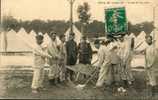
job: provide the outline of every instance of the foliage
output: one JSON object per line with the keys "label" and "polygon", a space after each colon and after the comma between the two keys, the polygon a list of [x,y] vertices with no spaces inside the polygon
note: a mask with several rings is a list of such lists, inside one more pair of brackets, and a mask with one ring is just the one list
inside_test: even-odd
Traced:
{"label": "foliage", "polygon": [[90,7],[88,3],[86,2],[84,2],[83,5],[79,5],[77,9],[78,16],[79,20],[82,24],[81,31],[84,35],[85,34],[85,30],[87,26],[87,24],[89,24],[90,19],[91,15],[89,11],[90,11]]}
{"label": "foliage", "polygon": [[79,19],[81,23],[89,24],[88,23],[90,19],[91,15],[89,12],[90,8],[90,7],[88,3],[86,2],[84,2],[83,5],[79,5],[77,10],[78,16]]}
{"label": "foliage", "polygon": [[[55,31],[58,35],[63,34],[68,30],[69,26],[69,21],[59,20],[49,20],[45,21],[37,19],[31,21],[25,20],[27,21],[18,20],[11,16],[4,16],[3,21],[2,19],[3,28],[5,31],[9,31],[11,29],[15,30],[17,33],[22,26],[28,33],[32,30],[33,30],[37,33],[38,32],[47,33],[45,32],[50,33],[51,30]],[[94,20],[86,26],[86,30],[85,32],[88,37],[105,36],[106,32],[105,34],[104,22],[95,20]],[[154,28],[153,22],[145,22],[133,25],[130,21],[128,24],[128,31],[131,33],[135,33],[133,34],[138,35],[141,31],[145,31],[145,33],[150,34]],[[82,22],[78,21],[74,23],[75,25],[79,30],[80,32],[82,29]]]}

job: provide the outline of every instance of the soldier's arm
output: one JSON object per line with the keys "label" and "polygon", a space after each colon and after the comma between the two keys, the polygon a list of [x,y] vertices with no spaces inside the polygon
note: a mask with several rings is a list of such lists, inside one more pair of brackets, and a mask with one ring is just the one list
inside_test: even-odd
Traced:
{"label": "soldier's arm", "polygon": [[98,67],[99,67],[103,64],[104,60],[104,53],[102,49],[101,48],[98,52],[98,62],[99,60]]}
{"label": "soldier's arm", "polygon": [[35,49],[34,52],[35,54],[45,57],[51,58],[51,56],[47,53],[43,51]]}

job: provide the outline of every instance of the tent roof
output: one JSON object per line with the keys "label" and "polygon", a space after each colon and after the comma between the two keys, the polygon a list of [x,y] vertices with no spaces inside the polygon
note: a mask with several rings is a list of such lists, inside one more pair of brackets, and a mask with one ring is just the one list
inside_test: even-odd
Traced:
{"label": "tent roof", "polygon": [[135,45],[136,47],[140,44],[145,41],[145,38],[146,34],[143,30],[135,39]]}
{"label": "tent roof", "polygon": [[143,31],[135,38],[139,40],[141,39],[145,40],[146,33]]}
{"label": "tent roof", "polygon": [[[10,30],[7,34],[7,52],[30,52],[31,50],[23,41],[22,42],[20,38],[15,35],[17,34],[14,30]],[[23,33],[27,34],[25,30],[23,28],[21,29],[20,30],[18,33]]]}
{"label": "tent roof", "polygon": [[31,30],[29,34],[33,36],[36,36],[36,32],[33,30]]}
{"label": "tent roof", "polygon": [[27,33],[23,27],[21,27],[21,29],[17,32],[19,33],[23,33],[21,32],[26,33]]}
{"label": "tent roof", "polygon": [[35,39],[36,33],[33,29],[29,34],[30,37],[34,39]]}
{"label": "tent roof", "polygon": [[0,52],[5,52],[6,50],[6,46],[5,35],[6,33],[5,32],[1,32],[0,35]]}
{"label": "tent roof", "polygon": [[153,30],[150,34],[150,36],[152,36],[153,38],[154,34],[154,32]]}
{"label": "tent roof", "polygon": [[35,40],[36,32],[33,30],[32,29],[28,36],[30,41],[34,43],[36,43],[36,38]]}
{"label": "tent roof", "polygon": [[[156,48],[158,48],[158,35],[156,34],[155,35],[155,41],[156,39],[155,44]],[[156,33],[158,33],[158,30],[155,30],[155,34]]]}
{"label": "tent roof", "polygon": [[131,32],[130,37],[136,38],[136,37],[133,32],[132,34]]}

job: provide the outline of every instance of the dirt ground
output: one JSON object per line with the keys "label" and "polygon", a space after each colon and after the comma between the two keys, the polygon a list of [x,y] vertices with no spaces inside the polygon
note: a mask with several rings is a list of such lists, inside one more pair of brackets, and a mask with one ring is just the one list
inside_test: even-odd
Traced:
{"label": "dirt ground", "polygon": [[146,100],[152,100],[150,99],[158,100],[158,95],[154,97],[149,97],[149,93],[147,87],[145,79],[146,76],[144,72],[136,72],[136,71],[132,73],[134,73],[135,81],[133,85],[133,88],[128,89],[128,95],[126,96],[113,96],[112,93],[112,89],[109,87],[105,87],[101,89],[97,89],[93,88],[94,86],[94,84],[90,83],[82,90],[78,90],[74,87],[78,84],[77,82],[73,83],[70,83],[70,82],[66,85],[62,85],[52,86],[48,84],[47,78],[44,82],[44,83],[46,90],[42,91],[38,94],[32,94],[30,86],[31,86],[31,84],[32,76],[25,77],[23,76],[5,75],[4,74],[0,75],[0,84],[1,93],[0,91],[1,99],[8,99],[94,99],[117,100],[132,100],[130,99],[139,100],[141,99]]}

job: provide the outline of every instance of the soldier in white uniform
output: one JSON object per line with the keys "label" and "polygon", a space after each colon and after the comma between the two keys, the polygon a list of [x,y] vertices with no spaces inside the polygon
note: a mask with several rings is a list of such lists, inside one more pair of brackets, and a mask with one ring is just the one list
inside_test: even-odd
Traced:
{"label": "soldier in white uniform", "polygon": [[57,44],[56,35],[56,33],[55,32],[51,32],[50,38],[51,36],[51,41],[49,45],[48,44],[47,53],[53,57],[50,59],[48,59],[48,64],[50,65],[50,69],[48,75],[49,80],[50,84],[54,84],[58,85],[56,84],[60,81],[59,78],[59,67],[58,63],[59,57],[59,52]]}
{"label": "soldier in white uniform", "polygon": [[126,40],[125,42],[124,37],[121,37],[120,40],[118,54],[119,55],[121,59],[121,63],[122,71],[121,78],[124,82],[124,86],[126,87],[134,81],[133,76],[131,71],[131,67],[130,64],[131,66],[132,54],[131,41],[130,40]]}
{"label": "soldier in white uniform", "polygon": [[154,65],[155,63],[156,58],[155,60],[157,53],[156,48],[154,46],[152,42],[152,37],[150,36],[146,36],[146,42],[148,45],[146,49],[145,50],[145,58],[146,66],[145,67],[149,81],[150,88],[153,96],[154,95],[155,95],[156,78],[155,71],[156,67],[155,69],[156,66]]}
{"label": "soldier in white uniform", "polygon": [[34,50],[34,64],[33,68],[34,70],[32,84],[32,91],[33,93],[37,93],[39,89],[39,88],[43,88],[43,85],[42,85],[44,78],[44,69],[45,59],[46,57],[51,58],[51,56],[44,52],[44,51],[41,45],[43,41],[43,36],[41,35],[37,35],[36,38],[37,46]]}
{"label": "soldier in white uniform", "polygon": [[102,87],[105,81],[106,79],[107,81],[107,75],[108,77],[107,72],[108,74],[107,70],[108,72],[108,67],[110,62],[108,58],[108,54],[107,56],[108,52],[106,45],[100,44],[102,45],[98,46],[99,48],[98,55],[98,59],[99,63],[98,63],[97,67],[100,68],[99,77],[96,84],[96,87]]}

